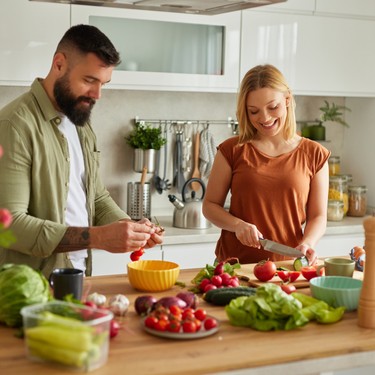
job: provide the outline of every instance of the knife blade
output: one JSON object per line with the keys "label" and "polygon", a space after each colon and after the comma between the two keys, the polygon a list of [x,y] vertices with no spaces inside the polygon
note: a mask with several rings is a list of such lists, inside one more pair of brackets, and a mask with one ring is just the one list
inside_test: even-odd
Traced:
{"label": "knife blade", "polygon": [[281,255],[297,258],[303,256],[302,252],[294,248],[284,245],[265,239],[261,239],[259,240],[264,250],[265,250]]}

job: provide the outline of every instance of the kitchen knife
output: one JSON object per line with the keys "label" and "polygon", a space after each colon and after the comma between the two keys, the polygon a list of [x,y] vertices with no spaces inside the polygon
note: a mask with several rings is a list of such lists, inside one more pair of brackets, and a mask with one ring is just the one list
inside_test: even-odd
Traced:
{"label": "kitchen knife", "polygon": [[265,250],[281,255],[297,258],[303,256],[303,253],[296,249],[285,245],[279,244],[275,242],[265,239],[261,239],[259,240],[264,250]]}

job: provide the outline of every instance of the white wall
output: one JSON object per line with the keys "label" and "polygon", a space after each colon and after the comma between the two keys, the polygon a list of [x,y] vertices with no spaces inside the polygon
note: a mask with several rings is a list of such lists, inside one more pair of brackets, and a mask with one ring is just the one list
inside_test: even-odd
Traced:
{"label": "white wall", "polygon": [[352,126],[345,130],[345,136],[343,148],[343,162],[347,168],[348,173],[352,173],[356,184],[363,184],[368,186],[368,200],[370,206],[375,207],[375,98],[347,98],[346,103],[348,107],[352,110],[347,116],[348,123]]}

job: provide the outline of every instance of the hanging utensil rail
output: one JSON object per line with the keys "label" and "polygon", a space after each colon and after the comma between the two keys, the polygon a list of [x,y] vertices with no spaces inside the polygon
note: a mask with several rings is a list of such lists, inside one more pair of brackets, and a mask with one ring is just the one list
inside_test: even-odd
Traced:
{"label": "hanging utensil rail", "polygon": [[156,119],[143,119],[138,116],[137,115],[134,119],[135,124],[139,123],[144,125],[145,123],[158,125],[163,124],[177,125],[182,126],[191,125],[200,126],[198,125],[209,126],[210,124],[217,125],[226,125],[232,128],[232,133],[237,135],[238,122],[229,116],[227,120],[178,120]]}

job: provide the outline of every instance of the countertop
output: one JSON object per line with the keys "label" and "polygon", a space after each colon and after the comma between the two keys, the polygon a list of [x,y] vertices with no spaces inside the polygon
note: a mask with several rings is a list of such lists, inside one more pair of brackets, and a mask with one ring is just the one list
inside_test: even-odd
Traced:
{"label": "countertop", "polygon": [[[126,274],[85,278],[85,286],[90,285],[91,290],[108,296],[120,293],[127,295],[131,303],[130,309],[121,322],[122,328],[118,336],[111,340],[108,362],[101,368],[93,371],[93,375],[142,374],[222,374],[267,374],[271,373],[284,374],[310,374],[375,364],[375,330],[360,328],[357,324],[357,312],[346,312],[339,323],[324,325],[312,322],[302,328],[290,331],[260,332],[247,328],[230,326],[223,307],[209,305],[202,299],[199,304],[220,321],[220,329],[216,334],[199,340],[172,340],[155,337],[144,332],[139,318],[134,311],[133,303],[136,297],[142,293],[136,291],[129,285]],[[0,373],[10,375],[26,374],[31,375],[61,375],[69,373],[53,366],[29,361],[25,355],[23,340],[16,338],[14,329],[0,326],[1,347],[0,356]],[[179,281],[189,283],[199,270],[181,270]],[[170,291],[153,294],[158,298],[166,295],[173,296],[182,289],[175,285]],[[240,271],[244,275],[251,275],[253,265],[244,265]],[[299,289],[308,293],[310,289]]]}
{"label": "countertop", "polygon": [[[164,237],[164,241],[163,245],[168,245],[196,243],[203,243],[216,242],[220,235],[220,229],[213,225],[208,229],[203,229],[199,230],[195,229],[184,229],[173,227],[173,216],[156,216],[160,224],[166,229]],[[326,236],[343,234],[347,235],[354,234],[360,234],[364,233],[363,224],[364,217],[357,218],[355,217],[346,217],[341,221],[337,222],[327,221],[327,228],[325,234]]]}

